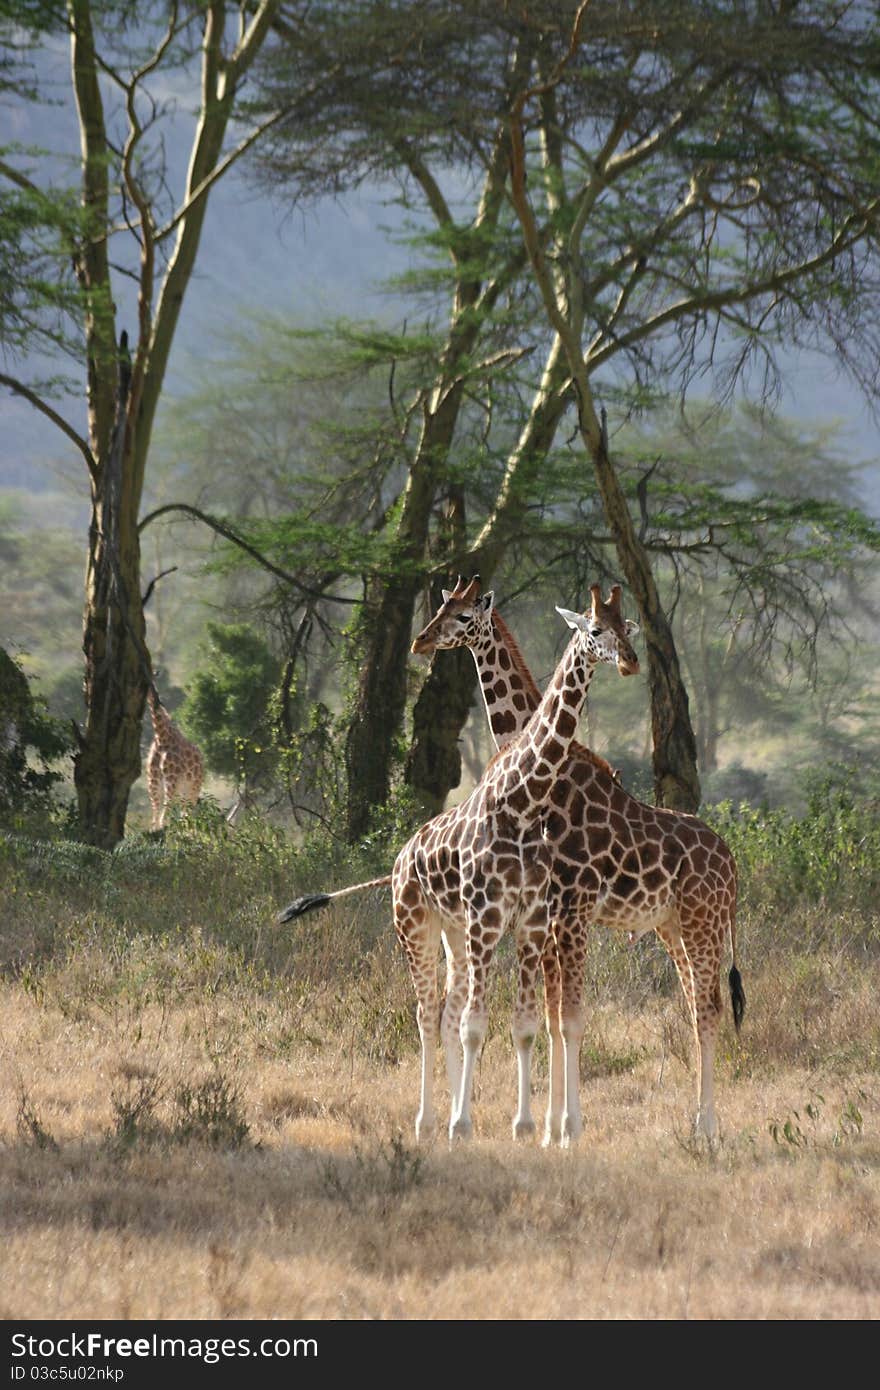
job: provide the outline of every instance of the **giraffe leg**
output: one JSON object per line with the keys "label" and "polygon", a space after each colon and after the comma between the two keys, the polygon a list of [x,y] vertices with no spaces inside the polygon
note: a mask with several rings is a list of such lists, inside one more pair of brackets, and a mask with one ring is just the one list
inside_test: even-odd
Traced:
{"label": "giraffe leg", "polygon": [[472,1131],[471,1103],[475,1065],[485,1038],[488,1018],[486,1002],[486,990],[489,965],[501,935],[500,914],[494,910],[499,919],[498,926],[487,927],[486,923],[469,919],[467,935],[468,983],[468,999],[461,1018],[460,1035],[463,1052],[463,1063],[460,1091],[450,1124],[450,1142],[470,1138]]}
{"label": "giraffe leg", "polygon": [[585,1010],[583,992],[584,951],[579,934],[568,925],[560,929],[561,1000],[560,1019],[565,1061],[565,1102],[561,1133],[561,1144],[566,1147],[576,1144],[583,1131],[583,1124],[580,1100],[580,1052],[585,1026]]}
{"label": "giraffe leg", "polygon": [[703,1136],[713,1146],[718,1140],[718,1128],[714,1105],[714,1058],[718,1032],[723,1011],[722,995],[720,983],[720,969],[723,939],[710,932],[706,938],[701,937],[699,946],[689,938],[685,938],[694,978],[695,1004],[695,1031],[699,1055],[698,1110],[695,1122],[695,1133]]}
{"label": "giraffe leg", "polygon": [[514,1013],[512,1032],[517,1055],[518,1085],[518,1104],[513,1123],[513,1138],[518,1139],[530,1137],[536,1132],[531,1110],[531,1059],[539,1022],[536,991],[537,975],[548,933],[546,929],[546,912],[543,906],[539,914],[530,916],[517,932],[517,946],[519,969],[518,995]]}
{"label": "giraffe leg", "polygon": [[149,751],[147,761],[147,781],[148,793],[151,806],[151,830],[161,829],[161,823],[163,792],[163,781],[161,769],[161,753],[155,741]]}
{"label": "giraffe leg", "polygon": [[562,1133],[562,1118],[565,1102],[565,1076],[564,1055],[560,1019],[562,992],[557,943],[553,931],[548,933],[542,960],[544,982],[545,1016],[549,1047],[549,1091],[543,1142],[544,1147],[560,1142]]}
{"label": "giraffe leg", "polygon": [[439,942],[439,923],[422,902],[405,909],[399,901],[395,901],[394,910],[395,931],[405,950],[417,998],[417,1018],[421,1044],[421,1067],[420,1104],[415,1124],[417,1142],[424,1142],[432,1138],[436,1130],[436,1112],[434,1102],[434,1074],[438,1029],[437,958]]}
{"label": "giraffe leg", "polygon": [[701,928],[699,939],[695,937],[692,929],[695,924],[687,916],[679,929],[668,927],[657,931],[675,965],[688,1008],[697,1050],[697,1111],[693,1127],[695,1136],[703,1138],[713,1147],[717,1141],[718,1129],[714,1106],[714,1055],[722,1008],[719,974],[721,947],[705,939]]}
{"label": "giraffe leg", "polygon": [[443,932],[443,941],[447,964],[446,991],[441,1015],[440,1032],[445,1054],[451,1109],[456,1109],[461,1088],[462,1052],[460,1036],[460,1025],[468,994],[468,975],[464,927],[459,923],[445,922]]}

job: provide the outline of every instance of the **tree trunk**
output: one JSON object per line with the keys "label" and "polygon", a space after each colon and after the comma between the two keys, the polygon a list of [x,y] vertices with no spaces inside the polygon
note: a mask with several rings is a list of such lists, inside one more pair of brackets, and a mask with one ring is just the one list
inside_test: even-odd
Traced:
{"label": "tree trunk", "polygon": [[646,549],[637,536],[619,480],[608,456],[604,429],[591,430],[581,408],[581,433],[592,457],[606,518],[614,539],[621,567],[639,609],[646,649],[651,707],[654,788],[656,804],[695,813],[701,796],[697,765],[696,745],[690,715],[688,698],[669,621],[662,607]]}
{"label": "tree trunk", "polygon": [[[647,552],[634,527],[625,498],[608,453],[606,433],[595,407],[583,345],[585,321],[584,273],[578,240],[601,182],[599,167],[573,209],[570,227],[555,259],[547,256],[534,217],[527,190],[525,144],[521,114],[529,93],[524,89],[511,111],[511,196],[537,284],[551,324],[563,347],[577,395],[580,433],[594,467],[604,511],[626,580],[639,607],[647,652],[651,700],[655,797],[659,805],[695,812],[700,800],[695,744],[685,685],[682,679],[671,627],[661,605]],[[554,95],[552,88],[541,95],[542,119],[548,157],[559,165],[554,150]]]}
{"label": "tree trunk", "polygon": [[[429,403],[424,407],[423,425],[404,498],[388,575],[374,584],[359,626],[366,637],[366,658],[360,676],[346,747],[346,767],[348,780],[347,839],[353,843],[367,831],[374,808],[383,804],[389,794],[393,746],[402,726],[405,709],[408,655],[415,600],[424,583],[431,513],[455,433],[465,389],[465,382],[485,319],[493,311],[507,278],[501,273],[484,285],[484,248],[496,226],[503,206],[509,151],[509,133],[506,120],[499,121],[476,216],[469,229],[456,224],[439,187],[417,151],[404,140],[397,143],[397,155],[407,164],[447,240],[455,271],[455,289],[449,329]],[[509,79],[511,92],[516,91],[530,70],[532,43],[529,35],[516,45]],[[429,800],[438,793],[426,787]]]}
{"label": "tree trunk", "polygon": [[[526,422],[508,460],[494,508],[470,552],[463,554],[464,520],[450,540],[450,575],[460,566],[465,578],[478,571],[485,591],[503,557],[508,539],[520,527],[528,506],[530,484],[539,473],[566,409],[569,368],[558,337],[552,346]],[[455,650],[436,653],[413,711],[413,734],[406,766],[406,780],[419,800],[432,815],[442,808],[450,791],[460,784],[462,766],[459,742],[472,705],[477,671],[470,653]],[[432,590],[433,612],[440,606],[440,583]]]}
{"label": "tree trunk", "polygon": [[[405,768],[405,779],[427,816],[433,816],[443,809],[448,793],[461,782],[462,760],[459,744],[462,730],[472,707],[476,680],[476,668],[470,651],[465,648],[437,652],[413,709],[413,733]],[[435,583],[431,590],[432,611],[436,611],[442,601],[441,584]]]}
{"label": "tree trunk", "polygon": [[[157,210],[140,179],[140,142],[143,132],[139,83],[163,58],[167,36],[126,87],[127,130],[118,167],[127,205],[140,223],[134,229],[140,250],[138,285],[138,331],[133,363],[129,363],[125,335],[117,363],[114,297],[106,231],[111,221],[109,179],[117,158],[107,132],[99,74],[104,66],[95,46],[91,0],[68,0],[72,71],[82,153],[82,204],[88,216],[88,233],[73,250],[73,260],[85,300],[91,492],[92,500],[84,623],[86,722],[75,764],[80,833],[89,842],[110,848],[123,836],[130,788],[140,773],[140,732],[147,686],[152,679],[140,589],[140,551],[137,522],[153,422],[185,293],[195,265],[213,177],[221,176],[232,159],[221,160],[225,135],[242,82],[267,36],[278,8],[276,0],[263,0],[251,9],[232,53],[224,52],[229,16],[223,0],[205,7],[201,39],[201,95],[182,204],[166,228],[160,231]],[[157,253],[173,231],[175,239],[154,310]]]}
{"label": "tree trunk", "polygon": [[[118,575],[109,551],[105,528],[106,506],[101,498],[94,499],[90,530],[83,645],[86,663],[85,686],[87,717],[83,736],[74,763],[80,833],[85,841],[109,850],[123,837],[130,790],[140,774],[140,738],[147,685],[143,665],[145,627],[139,589],[139,549],[136,526],[129,522],[117,553]],[[118,579],[122,580],[123,592],[119,592]]]}
{"label": "tree trunk", "polygon": [[349,843],[356,843],[368,832],[374,810],[387,802],[390,789],[394,742],[403,720],[406,698],[406,673],[416,586],[408,579],[372,583],[358,621],[358,634],[364,643],[366,654],[359,677],[353,712],[346,739],[345,758],[347,783],[346,836]]}
{"label": "tree trunk", "polygon": [[123,837],[130,788],[140,774],[140,738],[146,691],[151,675],[140,589],[140,552],[137,522],[140,488],[132,485],[132,460],[127,418],[131,373],[124,333],[119,362],[117,412],[108,456],[99,462],[93,486],[84,623],[85,685],[87,720],[74,765],[80,831],[85,841],[109,850]]}
{"label": "tree trunk", "polygon": [[453,439],[463,396],[463,380],[456,377],[461,361],[472,351],[478,328],[467,312],[476,298],[477,286],[473,283],[459,290],[456,316],[429,407],[425,410],[423,427],[405,493],[392,556],[393,571],[372,581],[356,628],[366,653],[360,674],[345,750],[348,787],[346,833],[349,843],[355,843],[368,831],[374,810],[386,803],[390,790],[394,745],[402,727],[406,705],[408,658],[415,601],[424,584],[425,562],[432,510]]}

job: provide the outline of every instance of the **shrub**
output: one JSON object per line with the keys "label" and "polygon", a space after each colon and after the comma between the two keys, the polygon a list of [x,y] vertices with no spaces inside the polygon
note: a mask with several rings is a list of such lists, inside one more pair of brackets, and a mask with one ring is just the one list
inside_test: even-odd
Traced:
{"label": "shrub", "polygon": [[877,800],[857,795],[855,771],[834,769],[812,777],[808,783],[806,812],[798,817],[783,809],[771,810],[726,802],[710,810],[706,816],[728,843],[737,860],[745,896],[754,904],[757,900],[776,906],[804,900],[874,908],[880,883],[880,819]]}
{"label": "shrub", "polygon": [[51,791],[64,775],[51,766],[70,752],[73,740],[61,721],[50,716],[42,699],[33,695],[28,679],[18,662],[0,646],[0,819],[10,824],[15,813],[25,808],[33,812],[46,812]]}

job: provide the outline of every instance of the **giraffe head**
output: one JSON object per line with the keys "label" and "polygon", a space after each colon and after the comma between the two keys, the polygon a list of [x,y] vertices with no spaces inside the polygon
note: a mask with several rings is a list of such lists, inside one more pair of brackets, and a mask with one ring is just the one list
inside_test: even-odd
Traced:
{"label": "giraffe head", "polygon": [[599,584],[593,584],[590,591],[592,600],[589,614],[580,614],[557,606],[557,610],[571,628],[578,633],[591,660],[598,663],[616,664],[620,674],[625,676],[639,673],[639,661],[629,639],[638,632],[638,625],[621,615],[621,587],[616,584],[612,586],[607,600],[603,601]]}
{"label": "giraffe head", "polygon": [[431,654],[436,650],[466,646],[475,647],[483,635],[491,635],[492,625],[491,617],[494,595],[492,591],[482,594],[479,575],[474,575],[465,586],[460,576],[453,591],[442,590],[443,602],[434,617],[413,641],[411,651],[417,654]]}

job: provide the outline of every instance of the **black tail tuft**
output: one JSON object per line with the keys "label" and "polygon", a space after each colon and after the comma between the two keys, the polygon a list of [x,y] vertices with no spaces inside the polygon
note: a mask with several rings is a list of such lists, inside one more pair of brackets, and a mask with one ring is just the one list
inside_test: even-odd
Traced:
{"label": "black tail tuft", "polygon": [[739,1032],[745,1011],[746,999],[743,988],[740,973],[734,965],[729,972],[729,982],[734,1022],[736,1031]]}
{"label": "black tail tuft", "polygon": [[280,912],[275,919],[278,925],[286,923],[309,912],[325,906],[331,899],[330,895],[322,893],[304,895],[297,899]]}

